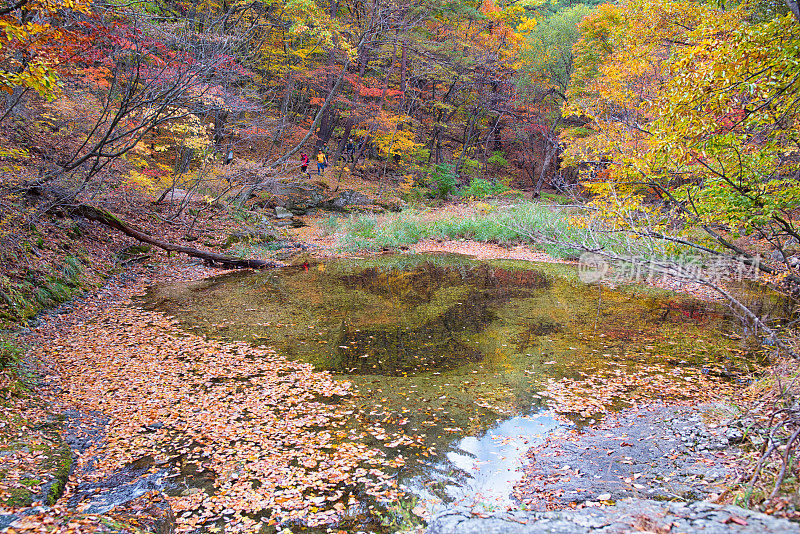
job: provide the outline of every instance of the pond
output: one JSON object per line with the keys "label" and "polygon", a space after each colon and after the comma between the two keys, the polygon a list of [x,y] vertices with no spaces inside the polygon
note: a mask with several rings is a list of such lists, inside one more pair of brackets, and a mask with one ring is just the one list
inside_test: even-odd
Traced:
{"label": "pond", "polygon": [[[660,366],[679,375],[683,369],[712,373],[730,363],[733,326],[720,307],[635,285],[616,291],[580,283],[572,266],[511,261],[475,261],[463,256],[403,254],[354,259],[339,259],[288,267],[269,272],[236,272],[192,283],[166,284],[151,288],[141,302],[143,306],[175,316],[187,330],[216,338],[273,346],[289,358],[303,360],[353,383],[359,394],[343,401],[352,404],[353,425],[370,432],[373,444],[392,456],[402,454],[406,461],[396,474],[399,483],[421,499],[430,512],[444,503],[481,504],[492,508],[511,504],[510,495],[527,450],[559,426],[582,425],[596,421],[597,411],[563,410],[557,415],[543,392],[556,381],[608,372],[622,374]],[[629,391],[607,397],[608,409],[627,405]]]}

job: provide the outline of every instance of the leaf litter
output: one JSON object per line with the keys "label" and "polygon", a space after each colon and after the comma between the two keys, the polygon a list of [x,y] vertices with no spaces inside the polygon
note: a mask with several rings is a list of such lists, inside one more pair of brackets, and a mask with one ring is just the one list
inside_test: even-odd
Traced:
{"label": "leaf litter", "polygon": [[[243,342],[220,342],[188,334],[163,314],[133,308],[129,298],[142,290],[146,281],[130,287],[113,287],[106,298],[83,302],[69,325],[65,319],[49,330],[47,342],[39,344],[32,356],[46,366],[47,379],[63,405],[85,412],[100,412],[108,417],[104,439],[81,453],[76,474],[66,491],[97,482],[145,458],[152,473],[167,471],[175,478],[188,466],[195,472],[210,473],[213,484],[185,489],[165,497],[176,517],[176,532],[186,532],[223,521],[227,531],[251,531],[261,523],[280,524],[330,525],[364,502],[395,502],[401,493],[388,473],[404,463],[401,455],[389,460],[381,450],[368,445],[369,435],[347,424],[353,415],[337,399],[355,394],[349,383],[335,380],[328,372],[315,371],[310,364],[289,361],[269,348],[255,348]],[[371,433],[391,442],[405,439],[374,426]],[[75,506],[77,512],[89,510],[93,501],[89,498]],[[16,531],[24,531],[34,523],[22,521]]]}

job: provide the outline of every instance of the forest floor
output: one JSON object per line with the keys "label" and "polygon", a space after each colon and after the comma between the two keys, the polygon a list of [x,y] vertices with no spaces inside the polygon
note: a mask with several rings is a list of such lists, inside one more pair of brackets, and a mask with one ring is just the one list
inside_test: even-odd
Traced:
{"label": "forest floor", "polygon": [[[344,422],[348,416],[329,400],[352,393],[348,386],[306,366],[288,361],[274,351],[212,341],[182,332],[170,318],[131,307],[131,298],[155,282],[195,280],[225,272],[154,251],[107,280],[99,291],[78,298],[40,316],[21,336],[32,349],[27,358],[29,391],[8,389],[3,405],[0,498],[0,527],[12,532],[159,531],[176,526],[178,531],[189,531],[202,523],[226,524],[226,530],[251,530],[259,523],[291,525],[296,518],[319,526],[352,513],[356,493],[393,499],[399,490],[381,472],[386,462],[356,434],[348,434]],[[732,422],[709,419],[693,408],[652,407],[606,419],[602,426],[579,435],[554,436],[530,455],[539,460],[528,467],[514,495],[528,508],[574,507],[576,501],[601,506],[631,496],[652,497],[651,489],[664,499],[680,485],[686,497],[719,499],[737,471],[734,445],[740,437]],[[408,248],[414,252],[462,253],[482,259],[502,258],[546,262],[562,261],[524,245],[509,246],[458,240],[423,242]],[[312,254],[336,256],[335,239],[306,226],[288,234]],[[668,281],[665,287],[712,299],[706,289]],[[128,238],[111,237],[110,242],[119,248]],[[348,446],[330,447],[332,441],[347,439]],[[273,511],[270,517],[257,515],[264,508]]]}

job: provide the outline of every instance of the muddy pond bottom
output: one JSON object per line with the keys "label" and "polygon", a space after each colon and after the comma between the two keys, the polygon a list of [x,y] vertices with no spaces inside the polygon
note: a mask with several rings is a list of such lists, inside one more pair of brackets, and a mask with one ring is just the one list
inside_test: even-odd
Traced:
{"label": "muddy pond bottom", "polygon": [[[481,262],[457,255],[422,255],[408,254],[355,259],[340,259],[264,272],[237,272],[192,283],[153,286],[139,304],[177,317],[185,329],[212,337],[272,346],[290,358],[305,361],[353,383],[358,395],[341,400],[352,413],[351,426],[366,434],[370,445],[381,448],[390,458],[404,457],[404,464],[396,473],[397,482],[418,498],[410,506],[418,513],[454,503],[500,507],[514,506],[510,495],[527,451],[560,425],[591,424],[606,410],[624,407],[638,399],[655,395],[644,382],[675,380],[675,387],[659,387],[657,395],[676,396],[691,379],[728,364],[732,342],[727,335],[732,325],[718,306],[633,285],[617,292],[580,283],[572,266],[502,260]],[[616,386],[605,388],[597,377],[618,378]],[[591,380],[583,390],[573,386]]]}

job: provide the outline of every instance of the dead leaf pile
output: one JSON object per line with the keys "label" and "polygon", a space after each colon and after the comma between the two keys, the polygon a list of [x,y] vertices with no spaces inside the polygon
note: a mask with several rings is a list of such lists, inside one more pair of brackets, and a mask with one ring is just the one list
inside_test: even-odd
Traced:
{"label": "dead leaf pile", "polygon": [[[98,411],[110,417],[104,443],[85,452],[79,460],[79,478],[72,485],[96,482],[142,458],[152,458],[152,470],[213,473],[213,487],[192,487],[191,477],[184,477],[185,492],[169,499],[181,533],[224,519],[227,530],[253,530],[258,522],[279,523],[295,520],[312,525],[327,524],[364,494],[391,501],[397,497],[397,488],[381,468],[390,463],[377,450],[364,444],[362,432],[346,428],[348,414],[331,398],[350,394],[350,384],[336,381],[327,373],[314,371],[309,364],[290,362],[269,349],[253,348],[244,343],[219,343],[179,331],[174,321],[156,313],[134,309],[123,303],[95,307],[86,322],[76,324],[63,335],[38,349],[35,357],[51,366],[52,379],[61,384],[63,398],[82,411]],[[89,471],[81,471],[89,460],[95,466]],[[89,500],[77,508],[79,512],[89,506]]]}
{"label": "dead leaf pile", "polygon": [[720,398],[732,395],[735,385],[718,377],[703,373],[702,369],[687,367],[672,367],[659,363],[638,366],[634,371],[611,362],[612,368],[597,370],[591,374],[580,372],[581,378],[577,379],[565,377],[558,380],[549,379],[545,389],[537,393],[549,399],[549,406],[558,414],[578,414],[585,419],[613,411],[621,406],[632,406],[642,402],[650,402],[654,400],[675,401],[698,399],[707,400]]}

